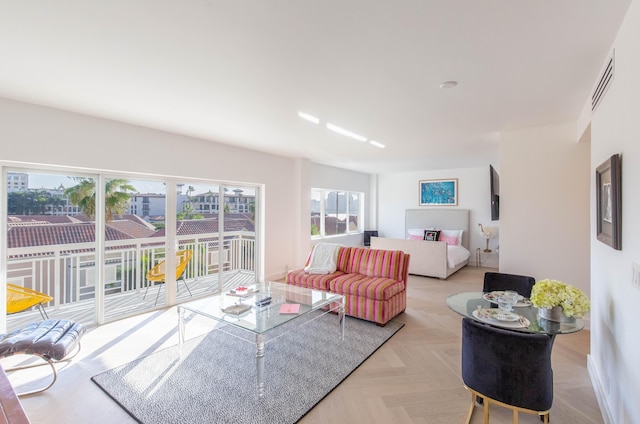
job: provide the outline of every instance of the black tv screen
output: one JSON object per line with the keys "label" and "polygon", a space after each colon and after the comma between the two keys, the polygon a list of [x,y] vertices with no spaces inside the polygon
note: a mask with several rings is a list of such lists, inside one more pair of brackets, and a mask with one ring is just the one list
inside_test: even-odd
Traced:
{"label": "black tv screen", "polygon": [[490,164],[490,187],[491,221],[499,220],[499,213],[500,193],[500,189],[499,176],[495,169]]}

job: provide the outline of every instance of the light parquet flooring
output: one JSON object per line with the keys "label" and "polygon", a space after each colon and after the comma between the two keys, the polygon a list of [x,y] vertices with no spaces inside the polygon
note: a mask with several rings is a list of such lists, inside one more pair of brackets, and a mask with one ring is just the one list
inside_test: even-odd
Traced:
{"label": "light parquet flooring", "polygon": [[[461,317],[448,309],[445,303],[446,296],[456,292],[481,290],[483,273],[488,269],[466,267],[445,281],[410,275],[408,286],[408,308],[397,319],[406,325],[301,420],[301,424],[372,423],[414,424],[463,423],[471,398],[461,383],[460,370]],[[128,415],[89,380],[91,376],[168,346],[177,343],[175,307],[92,328],[85,336],[81,353],[71,364],[61,367],[57,383],[45,393],[21,399],[32,424],[84,423],[134,423]],[[586,368],[586,359],[589,347],[589,331],[581,331],[575,334],[558,336],[554,344],[553,358],[555,396],[550,422],[560,424],[599,424],[603,422]],[[498,407],[491,407],[491,423],[511,423],[510,412]],[[188,338],[209,330],[206,322],[195,319],[187,324]],[[13,376],[15,385],[27,388],[29,375]],[[520,423],[541,423],[537,416],[520,414]],[[482,423],[481,408],[477,406],[472,423]]]}

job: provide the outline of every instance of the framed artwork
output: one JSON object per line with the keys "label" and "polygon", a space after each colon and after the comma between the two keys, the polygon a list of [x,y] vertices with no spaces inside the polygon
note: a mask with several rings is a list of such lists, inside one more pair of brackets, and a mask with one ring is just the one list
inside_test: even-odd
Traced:
{"label": "framed artwork", "polygon": [[441,179],[439,180],[423,180],[419,181],[419,206],[425,206],[438,205],[457,206],[458,202],[457,198],[458,190],[458,179]]}
{"label": "framed artwork", "polygon": [[621,159],[619,154],[615,154],[608,159],[596,168],[596,197],[597,219],[597,239],[617,250],[621,250],[621,214],[622,210],[621,187]]}

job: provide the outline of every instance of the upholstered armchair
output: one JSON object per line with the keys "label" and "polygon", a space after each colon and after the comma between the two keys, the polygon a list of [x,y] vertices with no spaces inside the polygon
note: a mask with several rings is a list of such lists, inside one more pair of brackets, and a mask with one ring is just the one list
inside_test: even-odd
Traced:
{"label": "upholstered armchair", "polygon": [[548,423],[549,413],[553,400],[553,377],[551,365],[551,354],[554,337],[549,335],[526,333],[504,329],[485,324],[465,317],[462,322],[462,378],[465,386],[471,393],[471,404],[469,408],[466,422],[469,423],[474,410],[476,397],[483,401],[484,423],[489,423],[489,408],[492,403],[513,410],[513,424],[518,423],[518,412],[539,414],[544,423]]}
{"label": "upholstered armchair", "polygon": [[510,290],[516,291],[525,298],[529,298],[531,293],[532,288],[535,283],[535,279],[533,277],[521,275],[502,273],[490,272],[486,272],[484,276],[484,281],[483,292]]}

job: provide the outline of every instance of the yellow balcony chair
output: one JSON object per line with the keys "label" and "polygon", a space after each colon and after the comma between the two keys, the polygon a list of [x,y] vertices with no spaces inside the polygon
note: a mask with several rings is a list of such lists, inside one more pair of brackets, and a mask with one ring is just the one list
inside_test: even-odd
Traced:
{"label": "yellow balcony chair", "polygon": [[37,307],[43,319],[49,319],[43,305],[53,300],[53,297],[34,290],[11,284],[7,284],[7,313],[10,314],[21,312],[33,307]]}
{"label": "yellow balcony chair", "polygon": [[[184,277],[184,273],[187,265],[191,259],[193,254],[193,250],[179,250],[176,254],[176,282],[181,278],[191,297],[192,295]],[[146,288],[143,298],[145,300],[149,287],[153,284],[165,284],[165,259],[159,262],[151,269],[146,273],[146,278],[150,283]],[[158,287],[158,291],[154,305],[157,305],[160,292],[160,287]]]}

